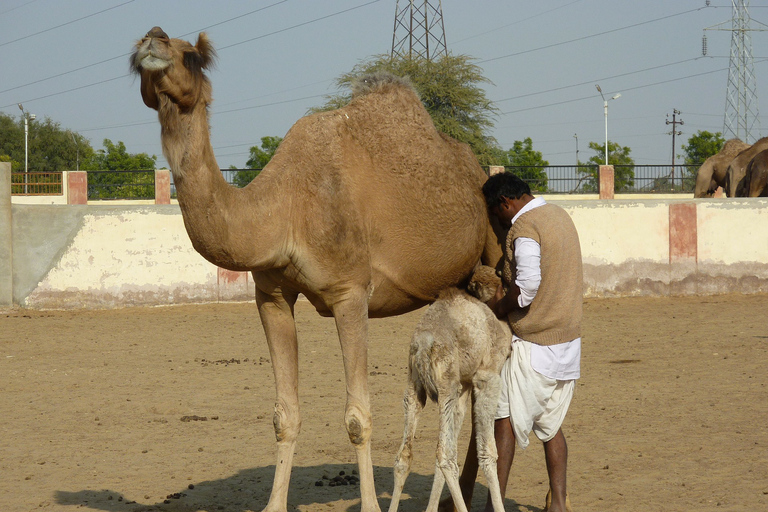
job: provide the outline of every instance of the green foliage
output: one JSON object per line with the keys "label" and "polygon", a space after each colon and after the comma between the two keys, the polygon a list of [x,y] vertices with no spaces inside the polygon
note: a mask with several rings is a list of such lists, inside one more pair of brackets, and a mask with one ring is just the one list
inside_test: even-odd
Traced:
{"label": "green foliage", "polygon": [[688,140],[688,144],[682,146],[685,158],[683,163],[687,164],[700,166],[708,158],[718,153],[725,142],[721,132],[712,133],[708,131],[699,130],[696,134],[692,135]]}
{"label": "green foliage", "polygon": [[[154,173],[156,158],[145,153],[132,154],[127,152],[125,144],[120,140],[116,145],[110,139],[104,139],[103,144],[105,149],[100,149],[87,161],[81,165],[81,169],[88,171],[88,199],[111,199],[116,198],[147,199],[154,198]],[[126,171],[146,171],[144,172],[124,172]],[[106,171],[120,171],[118,172],[104,172]]]}
{"label": "green foliage", "polygon": [[[629,155],[632,150],[628,147],[622,147],[616,143],[608,141],[608,164],[614,166],[614,192],[622,192],[630,190],[634,187],[634,161]],[[599,189],[599,180],[598,176],[599,166],[605,164],[605,144],[590,142],[588,147],[595,151],[595,155],[590,158],[586,163],[592,167],[578,167],[576,172],[582,175],[583,183],[581,190],[587,192],[597,192]]]}
{"label": "green foliage", "polygon": [[105,149],[99,149],[95,153],[89,160],[81,164],[81,169],[88,170],[155,170],[156,156],[150,156],[145,153],[132,154],[127,152],[125,144],[120,140],[116,145],[109,139],[104,139],[103,144]]}
{"label": "green foliage", "polygon": [[[351,72],[344,74],[336,80],[338,88],[348,88],[357,77],[374,72],[386,71],[398,76],[408,77],[417,91],[426,109],[430,114],[437,129],[462,142],[469,144],[482,165],[492,164],[499,155],[496,142],[487,132],[493,127],[492,119],[497,113],[497,109],[487,97],[479,84],[492,83],[482,75],[482,68],[472,63],[473,58],[463,55],[447,55],[434,60],[415,58],[392,58],[388,55],[378,55],[355,66]],[[336,109],[348,103],[351,97],[349,93],[329,97],[324,106],[310,110],[314,112]]]}
{"label": "green foliage", "polygon": [[261,138],[261,148],[254,146],[250,148],[250,157],[246,163],[246,167],[254,170],[243,170],[236,172],[233,180],[233,184],[239,187],[244,187],[250,183],[261,171],[271,159],[283,139],[276,136],[267,136]]}
{"label": "green foliage", "polygon": [[512,148],[506,152],[506,164],[507,170],[512,172],[528,183],[532,191],[541,192],[548,192],[548,178],[545,172],[545,168],[549,166],[549,162],[543,159],[542,153],[533,149],[532,144],[532,140],[529,136],[522,141],[515,141]]}
{"label": "green foliage", "polygon": [[[30,120],[28,124],[28,143],[27,148],[29,172],[58,172],[76,169],[78,157],[81,163],[91,158],[93,154],[93,149],[87,139],[80,135],[69,130],[63,130],[60,125],[48,118],[41,120]],[[12,172],[23,172],[25,160],[25,145],[24,122],[22,116],[17,120],[5,114],[0,113],[0,155],[5,155],[12,164]]]}

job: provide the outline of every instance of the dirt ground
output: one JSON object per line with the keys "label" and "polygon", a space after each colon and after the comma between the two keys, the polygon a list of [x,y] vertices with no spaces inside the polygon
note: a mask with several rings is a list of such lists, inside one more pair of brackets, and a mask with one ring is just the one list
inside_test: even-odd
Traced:
{"label": "dirt ground", "polygon": [[[273,376],[263,332],[253,304],[218,304],[100,311],[0,311],[0,511],[40,510],[168,511],[259,511],[266,505],[274,471]],[[639,298],[588,300],[585,305],[582,376],[564,428],[569,447],[569,492],[575,511],[739,511],[768,509],[768,295],[733,295],[691,298]],[[333,320],[320,318],[305,301],[297,306],[303,422],[289,496],[289,509],[305,511],[359,511],[358,486],[316,487],[317,480],[355,470],[354,455],[343,427],[344,390],[341,359]],[[400,317],[371,321],[369,366],[374,426],[372,449],[380,507],[387,509],[393,482],[391,468],[402,433],[402,405],[410,335],[423,310]],[[541,511],[547,486],[541,443],[534,439],[526,451],[518,450],[505,503],[506,511]],[[428,405],[420,423],[415,462],[400,509],[418,512],[426,507],[432,478],[437,424],[434,405]],[[478,480],[472,509],[480,509],[487,488]],[[469,427],[464,426],[461,449],[463,458]]]}

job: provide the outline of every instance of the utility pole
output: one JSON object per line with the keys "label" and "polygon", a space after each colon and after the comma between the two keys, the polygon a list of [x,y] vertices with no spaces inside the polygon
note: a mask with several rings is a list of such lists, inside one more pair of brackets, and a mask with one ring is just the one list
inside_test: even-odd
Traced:
{"label": "utility pole", "polygon": [[391,57],[400,57],[412,59],[420,58],[430,61],[441,54],[447,56],[447,51],[441,1],[425,0],[412,0],[404,1],[405,6],[401,9],[397,0],[396,7]]}
{"label": "utility pole", "polygon": [[[681,112],[675,109],[673,109],[672,121],[669,120],[669,115],[667,114],[666,125],[672,125],[672,129],[671,133],[672,137],[672,170],[671,174],[672,182],[672,188],[674,191],[675,177],[675,135],[682,135],[682,131],[677,131],[677,125],[682,125],[685,123],[682,120],[678,121],[676,120],[676,116],[681,114]],[[683,178],[681,172],[681,188],[683,184]]]}

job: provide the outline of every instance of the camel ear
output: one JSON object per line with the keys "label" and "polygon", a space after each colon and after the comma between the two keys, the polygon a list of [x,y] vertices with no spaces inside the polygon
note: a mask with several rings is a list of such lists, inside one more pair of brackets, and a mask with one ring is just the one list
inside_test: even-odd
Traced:
{"label": "camel ear", "polygon": [[195,46],[201,58],[201,62],[200,64],[202,68],[207,69],[214,65],[217,55],[215,50],[206,33],[200,32],[197,42]]}

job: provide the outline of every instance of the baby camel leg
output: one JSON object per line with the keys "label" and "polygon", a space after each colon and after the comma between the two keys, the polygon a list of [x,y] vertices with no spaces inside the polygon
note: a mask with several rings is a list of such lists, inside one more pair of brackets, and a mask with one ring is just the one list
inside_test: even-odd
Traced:
{"label": "baby camel leg", "polygon": [[410,470],[413,455],[412,448],[418,417],[425,403],[425,395],[420,396],[413,381],[409,379],[408,386],[404,394],[403,404],[405,415],[405,422],[402,442],[395,460],[394,471],[394,487],[389,508],[389,512],[396,512],[400,501],[403,487]]}
{"label": "baby camel leg", "polygon": [[494,438],[494,418],[500,392],[500,377],[498,373],[483,371],[479,371],[473,379],[474,393],[473,421],[476,432],[476,439],[478,462],[483,471],[488,485],[494,512],[503,512],[504,508],[501,496],[496,464],[498,456],[497,449]]}
{"label": "baby camel leg", "polygon": [[459,484],[458,454],[457,441],[464,415],[465,403],[462,399],[460,386],[456,385],[452,388],[439,390],[438,404],[440,413],[440,427],[435,476],[427,512],[436,512],[439,505],[439,500],[444,481],[447,485],[459,512],[467,512],[462,496]]}
{"label": "baby camel leg", "polygon": [[[428,505],[426,512],[437,512],[440,508],[440,498],[445,482],[443,471],[440,466],[440,462],[437,456],[436,460],[433,484]],[[463,422],[466,409],[466,400],[462,399],[469,399],[470,395],[462,392],[457,406],[453,408],[453,416],[454,420],[453,433],[454,435],[453,446],[458,447],[458,436]]]}

